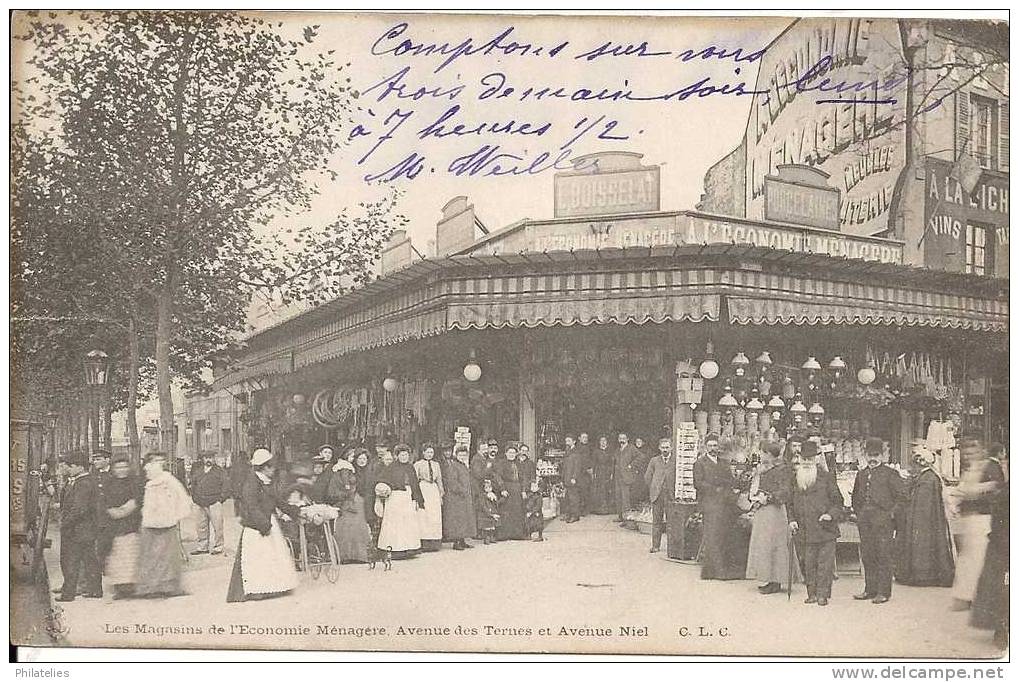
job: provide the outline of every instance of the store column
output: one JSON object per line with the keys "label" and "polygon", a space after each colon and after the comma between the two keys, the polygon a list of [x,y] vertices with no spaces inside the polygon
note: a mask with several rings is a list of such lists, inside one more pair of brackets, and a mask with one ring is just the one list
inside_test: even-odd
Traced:
{"label": "store column", "polygon": [[536,413],[532,388],[530,384],[530,377],[521,371],[518,381],[519,385],[519,437],[521,442],[529,445],[534,453],[538,454],[538,445],[536,441]]}

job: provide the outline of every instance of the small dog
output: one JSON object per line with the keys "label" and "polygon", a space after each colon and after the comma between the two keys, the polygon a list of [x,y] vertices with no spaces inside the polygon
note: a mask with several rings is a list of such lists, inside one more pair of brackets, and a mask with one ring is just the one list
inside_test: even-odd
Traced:
{"label": "small dog", "polygon": [[384,571],[390,571],[392,568],[392,548],[388,546],[385,552],[379,549],[374,542],[369,542],[368,551],[369,560],[368,565],[369,570],[374,570],[377,563],[381,560],[384,566]]}

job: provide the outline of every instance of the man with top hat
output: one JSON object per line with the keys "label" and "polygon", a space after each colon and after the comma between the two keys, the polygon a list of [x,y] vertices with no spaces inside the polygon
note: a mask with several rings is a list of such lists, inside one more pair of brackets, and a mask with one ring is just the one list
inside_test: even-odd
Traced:
{"label": "man with top hat", "polygon": [[231,495],[230,480],[225,470],[216,463],[214,451],[204,451],[200,456],[200,461],[192,466],[190,474],[190,490],[192,499],[199,509],[199,514],[197,527],[198,547],[190,553],[197,554],[209,553],[214,555],[223,553],[223,504]]}
{"label": "man with top hat", "polygon": [[880,438],[867,438],[866,445],[867,466],[857,473],[852,493],[852,507],[857,519],[860,538],[860,552],[865,578],[865,591],[853,597],[858,600],[869,600],[878,605],[890,600],[892,590],[894,515],[904,496],[904,483],[898,472],[885,464],[884,443]]}
{"label": "man with top hat", "polygon": [[96,487],[96,498],[100,505],[99,511],[96,515],[96,524],[97,538],[95,551],[100,568],[104,565],[106,556],[109,548],[105,541],[108,535],[108,529],[111,521],[101,506],[106,487],[112,478],[111,467],[112,453],[103,449],[98,449],[92,453],[89,459],[90,463],[88,472]]}
{"label": "man with top hat", "polygon": [[695,463],[693,469],[693,480],[697,495],[698,508],[702,515],[703,523],[702,563],[701,578],[708,580],[730,580],[736,577],[728,570],[725,550],[727,534],[735,520],[735,483],[729,463],[719,458],[719,436],[711,432],[704,438],[704,453]]}
{"label": "man with top hat", "polygon": [[789,505],[790,517],[789,528],[799,539],[804,554],[803,559],[807,596],[805,603],[827,606],[830,598],[835,565],[835,551],[836,541],[839,536],[838,522],[842,515],[844,502],[834,476],[820,467],[817,462],[818,450],[816,443],[808,441],[802,443],[798,462],[795,466],[795,480]]}
{"label": "man with top hat", "polygon": [[580,475],[577,479],[579,506],[578,516],[583,516],[593,511],[591,500],[591,493],[593,473],[592,447],[589,441],[589,435],[585,432],[579,432],[576,447]]}
{"label": "man with top hat", "polygon": [[102,598],[101,574],[96,548],[100,502],[95,476],[87,472],[84,465],[85,458],[83,453],[66,453],[61,459],[65,482],[61,506],[60,533],[60,565],[63,576],[63,583],[56,601],[65,602],[73,601],[77,595],[79,577],[84,581],[84,596],[90,598]]}

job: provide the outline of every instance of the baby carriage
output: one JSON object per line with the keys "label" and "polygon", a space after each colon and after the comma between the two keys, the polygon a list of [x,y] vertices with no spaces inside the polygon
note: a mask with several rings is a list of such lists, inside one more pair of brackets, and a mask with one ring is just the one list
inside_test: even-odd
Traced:
{"label": "baby carriage", "polygon": [[298,570],[310,573],[313,579],[318,579],[324,571],[329,582],[334,583],[338,580],[340,561],[338,548],[336,543],[334,523],[338,515],[338,510],[328,505],[320,504],[313,504],[301,508],[301,514],[298,526],[297,547],[291,546]]}

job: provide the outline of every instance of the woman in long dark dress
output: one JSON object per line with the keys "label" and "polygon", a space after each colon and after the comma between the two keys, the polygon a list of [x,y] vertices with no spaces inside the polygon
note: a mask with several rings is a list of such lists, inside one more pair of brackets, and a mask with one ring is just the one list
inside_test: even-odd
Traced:
{"label": "woman in long dark dress", "polygon": [[357,489],[357,478],[354,466],[346,460],[340,460],[332,467],[333,475],[328,494],[332,504],[340,509],[340,514],[335,522],[335,535],[341,563],[368,563],[368,544],[371,540],[371,532],[365,517],[365,509],[364,502]]}
{"label": "woman in long dark dress", "polygon": [[475,507],[473,499],[472,478],[469,469],[469,451],[466,446],[460,445],[456,447],[455,457],[445,466],[445,495],[443,499],[443,515],[442,519],[444,534],[448,540],[453,541],[453,550],[463,550],[472,547],[465,538],[474,537],[477,531]]}
{"label": "woman in long dark dress", "polygon": [[505,453],[505,458],[496,462],[495,470],[501,482],[502,489],[499,513],[500,517],[497,534],[498,540],[519,540],[526,539],[524,500],[526,493],[526,481],[517,461],[517,451],[515,447],[507,446]]}
{"label": "woman in long dark dress", "polygon": [[356,478],[356,490],[363,502],[365,520],[371,527],[377,520],[374,515],[374,486],[375,482],[373,473],[369,463],[369,455],[367,449],[359,448],[356,453],[353,461]]}
{"label": "woman in long dark dress", "polygon": [[[111,476],[103,487],[102,505],[111,522],[106,525],[108,550],[106,555],[103,576],[106,583],[112,586],[113,599],[120,599],[128,596],[133,592],[137,577],[139,550],[139,529],[141,522],[141,506],[143,486],[139,478],[131,473],[127,455],[114,455],[111,465]],[[104,588],[104,595],[109,592]]]}
{"label": "woman in long dark dress", "polygon": [[281,529],[279,514],[284,513],[296,519],[300,510],[278,500],[278,489],[274,482],[275,470],[273,455],[267,450],[259,449],[254,452],[251,459],[252,469],[242,486],[238,509],[242,530],[227,596],[227,602],[238,602],[281,595],[295,588],[299,582],[291,555]]}
{"label": "woman in long dark dress", "polygon": [[972,606],[971,625],[980,629],[993,630],[995,643],[1004,648],[1008,642],[1009,618],[1009,514],[1010,510],[1007,457],[1002,451],[999,462],[1005,479],[991,499],[992,520],[988,548]]}
{"label": "woman in long dark dress", "polygon": [[938,586],[949,587],[953,584],[955,565],[952,549],[950,532],[945,512],[943,497],[943,486],[940,476],[933,470],[934,456],[924,445],[917,443],[913,447],[913,458],[915,473],[910,482],[908,496],[901,515],[903,525],[896,534],[897,550],[895,577],[902,584],[920,586]]}
{"label": "woman in long dark dress", "polygon": [[402,558],[418,551],[421,547],[419,521],[417,511],[424,503],[416,472],[410,462],[410,447],[404,444],[396,446],[397,461],[385,466],[389,454],[384,454],[383,464],[377,475],[378,484],[384,484],[390,490],[382,506],[382,521],[377,543],[377,547],[381,550],[392,552],[392,558]]}

